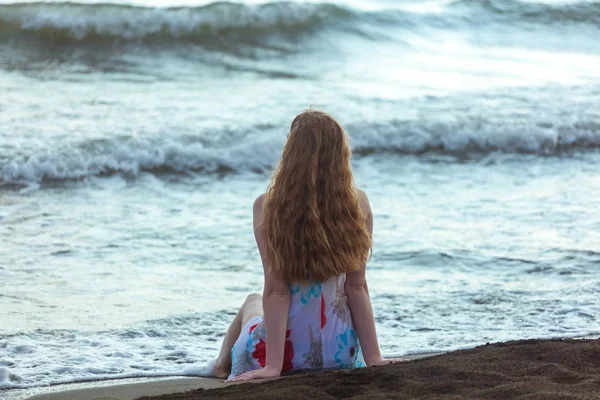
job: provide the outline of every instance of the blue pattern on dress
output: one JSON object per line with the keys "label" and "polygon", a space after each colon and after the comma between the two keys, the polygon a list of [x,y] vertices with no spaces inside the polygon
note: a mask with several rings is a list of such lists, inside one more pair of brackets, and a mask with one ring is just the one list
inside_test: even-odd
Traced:
{"label": "blue pattern on dress", "polygon": [[[310,285],[307,290],[300,294],[300,299],[302,303],[306,305],[312,297],[319,298],[322,293],[322,282],[315,282]],[[296,293],[300,292],[301,286],[297,284],[289,284],[290,293]]]}
{"label": "blue pattern on dress", "polygon": [[309,290],[301,295],[301,300],[303,304],[307,304],[311,298],[311,297],[320,298],[322,293],[322,283],[318,282],[317,282],[310,285]]}
{"label": "blue pattern on dress", "polygon": [[359,346],[358,355],[354,363],[353,368],[362,368],[366,367],[366,362],[365,364],[364,358],[362,354],[362,347],[361,349],[360,344],[359,342]]}
{"label": "blue pattern on dress", "polygon": [[359,350],[358,339],[354,330],[349,328],[347,328],[344,332],[336,337],[336,341],[338,349],[335,355],[335,360],[337,361],[340,368],[352,368],[354,367]]}

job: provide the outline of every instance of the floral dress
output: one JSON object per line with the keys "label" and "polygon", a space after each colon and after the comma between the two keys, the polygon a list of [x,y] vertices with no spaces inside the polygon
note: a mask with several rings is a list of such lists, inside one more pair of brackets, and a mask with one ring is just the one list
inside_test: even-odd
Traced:
{"label": "floral dress", "polygon": [[[326,281],[301,284],[289,284],[291,295],[287,326],[282,373],[303,370],[343,369],[364,367],[364,363],[357,336],[355,332],[350,311],[344,291],[345,273]],[[262,368],[266,361],[266,330],[262,317],[255,317],[246,323],[232,349],[232,367],[230,379],[245,372]]]}

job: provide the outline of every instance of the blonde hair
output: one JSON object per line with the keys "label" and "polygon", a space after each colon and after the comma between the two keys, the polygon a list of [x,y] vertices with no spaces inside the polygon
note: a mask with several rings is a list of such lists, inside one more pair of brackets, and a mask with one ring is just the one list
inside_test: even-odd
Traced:
{"label": "blonde hair", "polygon": [[266,250],[272,272],[284,277],[288,281],[323,281],[331,277],[360,269],[369,259],[372,247],[371,235],[366,226],[366,217],[359,207],[359,192],[354,183],[350,163],[350,150],[345,132],[339,123],[332,117],[324,112],[309,110],[298,115],[292,123],[280,162],[273,175],[266,193],[263,212],[263,224],[267,243]]}

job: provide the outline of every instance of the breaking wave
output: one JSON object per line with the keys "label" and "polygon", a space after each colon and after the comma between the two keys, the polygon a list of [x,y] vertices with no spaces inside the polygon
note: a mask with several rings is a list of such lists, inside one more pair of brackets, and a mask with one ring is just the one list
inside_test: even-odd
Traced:
{"label": "breaking wave", "polygon": [[0,4],[0,38],[31,37],[59,44],[126,43],[132,41],[151,43],[158,41],[185,41],[203,44],[223,40],[233,43],[249,43],[266,38],[277,40],[295,40],[298,36],[324,29],[344,28],[344,32],[360,31],[360,25],[378,29],[387,27],[424,28],[430,27],[455,29],[460,26],[480,28],[483,23],[496,22],[510,27],[533,23],[545,25],[550,24],[584,23],[597,27],[600,23],[600,2],[581,2],[562,4],[532,3],[515,0],[458,0],[442,5],[442,12],[412,12],[401,7],[365,11],[327,3],[299,3],[286,1],[255,5],[225,2],[216,2],[205,6],[193,7],[158,8],[113,4],[49,3],[24,3]]}
{"label": "breaking wave", "polygon": [[352,17],[353,13],[345,8],[328,4],[312,4],[285,2],[280,2],[258,5],[246,5],[233,3],[219,2],[199,7],[153,8],[113,4],[41,3],[21,3],[0,5],[0,36],[32,35],[57,43],[76,43],[85,44],[103,42],[151,40],[183,40],[202,43],[219,37],[249,41],[263,35],[299,34],[312,31],[327,23],[343,21]]}
{"label": "breaking wave", "polygon": [[[143,141],[131,139],[109,140],[102,144],[83,143],[75,148],[41,150],[32,154],[16,156],[0,165],[0,184],[25,184],[48,181],[77,180],[95,176],[105,176],[119,173],[134,176],[141,171],[156,173],[231,173],[262,172],[269,170],[275,165],[283,144],[283,135],[266,132],[260,139],[252,138],[227,146],[215,148],[199,143],[188,143],[184,141]],[[440,154],[461,157],[499,152],[512,154],[519,153],[547,156],[559,155],[574,151],[580,151],[600,148],[600,124],[592,122],[581,122],[573,126],[510,125],[506,127],[455,125],[409,121],[389,121],[373,123],[356,123],[348,126],[353,151],[357,159],[388,153],[413,155]]]}

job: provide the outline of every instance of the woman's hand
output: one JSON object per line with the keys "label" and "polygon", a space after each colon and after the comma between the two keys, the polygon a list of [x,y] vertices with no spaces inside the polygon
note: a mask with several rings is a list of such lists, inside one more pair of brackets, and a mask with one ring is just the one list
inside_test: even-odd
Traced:
{"label": "woman's hand", "polygon": [[381,358],[367,365],[372,366],[379,366],[396,363],[410,361],[409,359],[405,358]]}
{"label": "woman's hand", "polygon": [[250,371],[243,374],[237,376],[229,381],[243,381],[255,379],[261,379],[277,377],[281,376],[281,370],[276,370],[278,369],[274,367],[266,366],[259,370]]}

